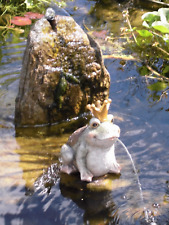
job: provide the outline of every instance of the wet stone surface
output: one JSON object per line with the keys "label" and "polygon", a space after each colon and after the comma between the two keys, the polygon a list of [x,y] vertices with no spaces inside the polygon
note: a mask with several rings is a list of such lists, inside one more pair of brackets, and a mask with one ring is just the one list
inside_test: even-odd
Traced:
{"label": "wet stone surface", "polygon": [[51,27],[51,20],[47,20],[45,17],[36,22],[29,35],[26,50],[24,56],[18,95],[16,101],[16,107],[15,120],[16,126],[43,124],[52,123],[76,116],[85,111],[87,103],[92,103],[99,99],[102,101],[109,95],[110,76],[103,63],[101,50],[97,43],[81,29],[79,25],[74,21],[72,17],[57,15],[53,21]]}

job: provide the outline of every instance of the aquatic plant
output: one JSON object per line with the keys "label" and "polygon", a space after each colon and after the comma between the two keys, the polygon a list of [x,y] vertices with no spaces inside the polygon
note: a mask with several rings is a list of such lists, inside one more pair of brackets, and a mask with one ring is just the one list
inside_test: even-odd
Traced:
{"label": "aquatic plant", "polygon": [[39,19],[43,17],[44,15],[39,13],[31,12],[26,12],[24,15],[24,17],[20,16],[18,16],[12,17],[11,22],[10,20],[11,24],[13,24],[19,26],[23,26],[30,25],[32,24],[32,20]]}
{"label": "aquatic plant", "polygon": [[158,101],[163,97],[166,97],[167,93],[169,89],[169,65],[168,63],[169,55],[169,9],[168,8],[160,8],[158,11],[148,12],[142,15],[142,25],[141,29],[137,27],[132,27],[130,20],[129,10],[125,11],[124,15],[126,19],[129,29],[126,28],[124,33],[125,33],[127,41],[128,47],[138,55],[134,59],[142,63],[142,65],[139,69],[140,75],[145,76],[151,79],[151,78],[156,81],[146,87],[152,91],[157,92],[162,91],[161,95]]}
{"label": "aquatic plant", "polygon": [[[39,11],[41,12],[43,10],[45,2],[46,4],[50,4],[51,2],[51,0],[1,0],[0,5],[0,12],[1,16],[5,14],[16,15],[22,15],[25,11],[29,10]],[[66,4],[64,0],[60,1],[55,1],[55,5],[56,4],[61,7],[65,6]]]}
{"label": "aquatic plant", "polygon": [[16,16],[11,19],[11,24],[14,24],[20,26],[30,25],[32,22],[29,18],[25,17]]}
{"label": "aquatic plant", "polygon": [[[0,5],[0,29],[2,33],[3,38],[7,32],[10,31],[15,31],[21,33],[23,33],[25,29],[26,28],[22,29],[14,26],[23,26],[30,25],[32,24],[32,20],[39,19],[43,16],[42,12],[44,12],[47,5],[51,3],[51,0],[17,0],[19,1],[7,0],[8,1],[1,0]],[[55,1],[55,4],[62,7],[66,5],[65,1]]]}

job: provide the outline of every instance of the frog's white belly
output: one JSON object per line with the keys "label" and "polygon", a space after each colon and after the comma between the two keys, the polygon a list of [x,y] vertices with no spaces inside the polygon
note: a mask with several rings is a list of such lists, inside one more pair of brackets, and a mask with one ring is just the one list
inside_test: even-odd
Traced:
{"label": "frog's white belly", "polygon": [[114,153],[114,146],[111,147],[111,148],[104,150],[106,149],[100,148],[93,149],[93,147],[91,152],[89,149],[86,159],[86,166],[89,171],[95,176],[100,176],[105,174],[109,172],[113,172],[113,171],[117,164]]}

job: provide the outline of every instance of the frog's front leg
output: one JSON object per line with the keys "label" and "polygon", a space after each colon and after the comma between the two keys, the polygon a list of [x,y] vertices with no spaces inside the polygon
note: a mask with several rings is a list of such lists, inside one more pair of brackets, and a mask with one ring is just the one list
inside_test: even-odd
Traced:
{"label": "frog's front leg", "polygon": [[73,163],[74,157],[74,149],[69,146],[70,145],[64,144],[61,149],[61,161],[62,165],[61,168],[61,172],[63,172],[69,174],[77,171],[77,170]]}
{"label": "frog's front leg", "polygon": [[83,145],[82,145],[80,146],[79,147],[79,148],[76,154],[76,162],[78,169],[80,173],[80,176],[82,181],[86,181],[91,182],[93,177],[93,174],[87,169],[86,164],[86,160],[87,152],[86,147],[85,149]]}
{"label": "frog's front leg", "polygon": [[110,167],[109,173],[113,173],[120,174],[121,168],[120,166],[116,161],[113,165],[112,163],[111,169]]}

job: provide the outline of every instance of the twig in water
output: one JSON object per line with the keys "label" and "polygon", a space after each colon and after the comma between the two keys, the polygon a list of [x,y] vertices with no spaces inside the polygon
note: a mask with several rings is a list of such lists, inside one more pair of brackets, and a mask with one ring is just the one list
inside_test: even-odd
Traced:
{"label": "twig in water", "polygon": [[151,72],[157,76],[162,80],[164,80],[169,81],[169,78],[166,77],[162,75],[152,68],[147,64],[146,65],[147,69],[151,71]]}
{"label": "twig in water", "polygon": [[130,29],[134,40],[137,45],[138,43],[136,37],[133,31],[133,29],[130,22],[129,18],[129,14],[128,9],[124,11],[123,10],[123,14],[126,19],[126,21]]}
{"label": "twig in water", "polygon": [[168,93],[167,93],[169,90],[169,88],[166,88],[162,93],[158,101],[157,101],[153,104],[151,105],[155,105],[160,102],[164,95],[167,99]]}
{"label": "twig in water", "polygon": [[158,99],[158,103],[163,97],[163,96],[167,97],[168,94],[167,93],[169,89],[169,88],[166,88],[162,93],[159,100]]}
{"label": "twig in water", "polygon": [[152,46],[157,48],[157,49],[161,51],[167,55],[169,56],[169,53],[160,47],[158,47],[158,43],[155,42]]}
{"label": "twig in water", "polygon": [[111,54],[113,55],[103,55],[103,58],[106,59],[112,59],[110,58],[120,59],[128,61],[128,60],[131,61],[138,61],[140,60],[130,55],[129,56],[125,55],[117,55]]}

